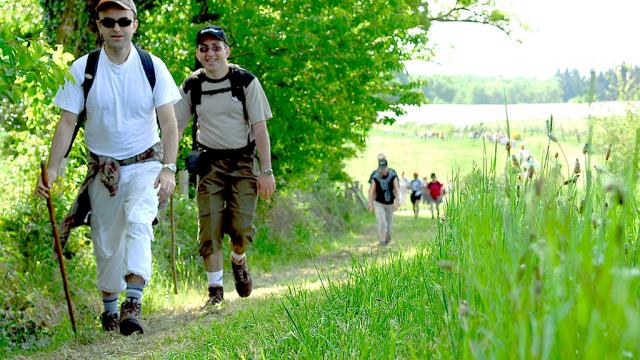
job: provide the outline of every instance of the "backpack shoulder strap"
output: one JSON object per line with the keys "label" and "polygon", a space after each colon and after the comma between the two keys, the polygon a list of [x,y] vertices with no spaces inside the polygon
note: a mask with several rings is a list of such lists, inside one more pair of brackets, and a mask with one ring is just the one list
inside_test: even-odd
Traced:
{"label": "backpack shoulder strap", "polygon": [[67,158],[71,150],[79,129],[83,126],[86,119],[86,104],[88,95],[94,81],[97,70],[100,53],[101,49],[99,48],[91,51],[88,55],[87,62],[85,66],[84,79],[82,85],[84,97],[84,106],[78,117],[69,146],[63,158]]}
{"label": "backpack shoulder strap", "polygon": [[238,67],[232,66],[230,69],[229,80],[231,84],[231,89],[232,95],[241,101],[243,108],[243,114],[248,126],[250,127],[250,123],[247,110],[246,103],[246,97],[245,90],[253,80],[254,80],[255,76],[246,70]]}
{"label": "backpack shoulder strap", "polygon": [[204,76],[203,72],[197,72],[188,77],[184,85],[184,92],[189,93],[191,105],[190,108],[193,119],[192,130],[192,148],[195,150],[197,147],[197,141],[196,137],[198,117],[196,107],[200,104],[202,95],[202,84],[204,81]]}
{"label": "backpack shoulder strap", "polygon": [[152,90],[152,92],[155,87],[156,81],[155,71],[153,63],[151,56],[148,52],[141,48],[137,45],[134,45],[138,53],[146,76],[148,80]]}

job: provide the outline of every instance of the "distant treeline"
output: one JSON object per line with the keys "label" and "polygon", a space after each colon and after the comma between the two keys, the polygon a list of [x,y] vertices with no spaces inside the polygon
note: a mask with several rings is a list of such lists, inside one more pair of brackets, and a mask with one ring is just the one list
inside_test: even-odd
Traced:
{"label": "distant treeline", "polygon": [[631,95],[639,91],[640,67],[623,65],[616,68],[593,74],[593,87],[591,83],[592,74],[581,74],[578,70],[572,69],[558,70],[555,76],[549,79],[522,78],[506,79],[491,77],[436,75],[426,78],[421,78],[426,82],[422,89],[431,104],[503,104],[505,91],[509,103],[540,103],[583,102],[588,100],[592,87],[594,100],[599,101],[625,100],[625,95]]}

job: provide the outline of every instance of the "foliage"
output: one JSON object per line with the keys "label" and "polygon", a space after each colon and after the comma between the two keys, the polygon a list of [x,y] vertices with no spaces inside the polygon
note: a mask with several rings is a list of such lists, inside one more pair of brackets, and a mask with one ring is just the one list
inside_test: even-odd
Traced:
{"label": "foliage", "polygon": [[471,104],[504,104],[505,92],[509,103],[515,104],[520,103],[548,103],[561,102],[561,91],[557,80],[553,79],[547,80],[542,80],[526,78],[505,79],[497,78],[486,78],[470,76],[459,76],[437,75],[425,79],[426,84],[422,89],[430,103]]}
{"label": "foliage", "polygon": [[[637,94],[640,90],[638,79],[640,79],[640,67],[623,63],[618,67],[604,71],[594,72],[595,79],[594,88],[592,94],[595,101],[613,101],[615,100],[628,101],[630,95]],[[562,89],[563,96],[563,101],[580,101],[587,102],[591,87],[590,85],[591,77],[587,75],[582,75],[577,69],[570,70],[566,69],[563,71],[557,71],[556,76]]]}

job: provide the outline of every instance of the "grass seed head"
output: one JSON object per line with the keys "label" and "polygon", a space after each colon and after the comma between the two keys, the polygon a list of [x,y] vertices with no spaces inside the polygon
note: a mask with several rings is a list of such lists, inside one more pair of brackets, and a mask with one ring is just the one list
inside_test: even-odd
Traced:
{"label": "grass seed head", "polygon": [[610,157],[611,153],[612,144],[610,144],[606,147],[605,154],[605,161],[608,161]]}
{"label": "grass seed head", "polygon": [[517,157],[514,153],[512,156],[511,154],[512,165],[515,167],[519,167],[519,162]]}
{"label": "grass seed head", "polygon": [[557,136],[556,138],[552,133],[548,133],[548,138],[552,141],[556,143],[558,142]]}
{"label": "grass seed head", "polygon": [[577,175],[581,173],[581,169],[579,159],[576,158],[575,165],[574,164],[574,169],[573,173]]}
{"label": "grass seed head", "polygon": [[438,262],[438,267],[443,270],[448,271],[453,271],[453,263],[450,261],[446,260],[442,260]]}
{"label": "grass seed head", "polygon": [[534,174],[535,174],[535,169],[533,164],[530,164],[527,170],[527,177],[530,179],[532,179]]}
{"label": "grass seed head", "polygon": [[469,308],[468,304],[466,300],[461,300],[459,303],[458,310],[458,314],[462,317],[467,317],[469,313]]}
{"label": "grass seed head", "polygon": [[605,192],[609,192],[613,194],[613,195],[617,200],[620,205],[624,204],[625,198],[625,193],[624,188],[621,182],[618,180],[614,178],[609,178],[605,183]]}
{"label": "grass seed head", "polygon": [[589,153],[590,149],[590,145],[589,143],[585,143],[583,146],[582,153],[585,155]]}

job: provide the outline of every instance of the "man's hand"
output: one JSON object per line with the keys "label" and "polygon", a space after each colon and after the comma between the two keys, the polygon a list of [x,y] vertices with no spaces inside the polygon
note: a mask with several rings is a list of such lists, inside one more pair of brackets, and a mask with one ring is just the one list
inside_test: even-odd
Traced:
{"label": "man's hand", "polygon": [[262,174],[258,178],[258,194],[263,200],[267,200],[274,192],[276,188],[275,181],[273,174],[268,175]]}
{"label": "man's hand", "polygon": [[154,184],[154,188],[159,188],[158,195],[159,200],[161,203],[167,201],[167,200],[173,192],[175,188],[175,174],[171,170],[167,168],[163,168],[158,175],[156,179]]}
{"label": "man's hand", "polygon": [[51,187],[57,178],[57,171],[49,169],[47,169],[47,173],[49,184],[43,184],[42,175],[38,176],[37,182],[35,190],[35,194],[42,197],[47,198],[50,196],[50,191]]}

